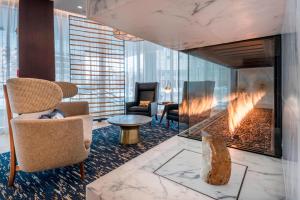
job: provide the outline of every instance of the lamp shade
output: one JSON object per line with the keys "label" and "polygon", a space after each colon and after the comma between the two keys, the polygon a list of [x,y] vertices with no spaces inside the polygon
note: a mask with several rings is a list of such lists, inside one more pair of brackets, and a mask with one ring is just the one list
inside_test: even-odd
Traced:
{"label": "lamp shade", "polygon": [[167,93],[167,94],[172,92],[172,87],[169,85],[168,85],[164,87],[164,92]]}
{"label": "lamp shade", "polygon": [[142,41],[142,39],[135,36],[129,34],[125,32],[121,31],[117,29],[114,29],[113,32],[114,37],[121,40],[130,41]]}

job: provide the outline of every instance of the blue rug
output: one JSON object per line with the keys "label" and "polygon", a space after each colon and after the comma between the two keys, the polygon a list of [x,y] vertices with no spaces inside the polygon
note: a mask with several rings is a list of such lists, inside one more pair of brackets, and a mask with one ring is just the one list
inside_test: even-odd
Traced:
{"label": "blue rug", "polygon": [[29,173],[19,172],[17,173],[14,187],[8,187],[7,182],[9,171],[9,153],[0,154],[0,199],[68,199],[76,200],[79,199],[85,199],[85,186],[90,183],[109,172],[166,140],[179,133],[173,129],[166,129],[164,125],[160,125],[154,122],[152,126],[148,124],[141,127],[141,142],[136,145],[123,145],[119,144],[119,127],[114,126],[110,126],[98,129],[93,131],[93,141],[89,158],[85,162],[85,179],[81,180],[80,178],[78,165],[36,173]]}

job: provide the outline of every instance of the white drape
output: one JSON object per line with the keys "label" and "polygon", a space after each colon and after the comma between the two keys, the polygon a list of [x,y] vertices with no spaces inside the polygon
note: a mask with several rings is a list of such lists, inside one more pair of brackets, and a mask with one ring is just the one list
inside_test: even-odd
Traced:
{"label": "white drape", "polygon": [[[3,84],[5,84],[6,80],[10,78],[17,77],[18,63],[18,37],[17,33],[18,19],[18,0],[0,0],[0,134],[8,133],[7,124],[7,120],[5,106],[5,102],[3,94]],[[55,10],[54,24],[55,34],[55,53],[56,75],[56,80],[65,81],[70,81],[70,75],[69,52],[69,34],[68,23],[69,25],[68,16],[69,13],[63,11]]]}
{"label": "white drape", "polygon": [[17,73],[18,65],[17,30],[18,18],[17,5],[18,1],[14,0],[0,0],[0,134],[7,133],[7,125],[8,127],[5,108],[5,104],[3,92],[3,86],[8,78],[16,77]]}
{"label": "white drape", "polygon": [[56,80],[70,82],[70,68],[69,47],[69,15],[70,13],[63,11],[55,9],[54,14],[54,21],[55,43],[55,56]]}
{"label": "white drape", "polygon": [[[139,42],[125,42],[125,60],[126,82],[126,101],[130,101],[134,99],[135,83],[138,82],[159,82],[159,101],[169,101],[178,102],[178,57],[179,53],[170,49],[145,41]],[[164,92],[164,88],[168,85],[172,87],[172,92],[168,94]]]}
{"label": "white drape", "polygon": [[[150,82],[157,81],[160,85],[160,90],[159,101],[168,101],[179,102],[182,100],[183,84],[184,81],[204,81],[206,80],[215,81],[214,95],[217,102],[215,102],[223,105],[225,97],[229,95],[231,82],[231,70],[228,68],[205,60],[197,57],[169,49],[146,41],[140,42],[126,42],[125,48],[126,86],[126,101],[131,101],[134,97],[134,92],[135,82]],[[164,92],[164,87],[170,83],[172,89],[171,95]]]}

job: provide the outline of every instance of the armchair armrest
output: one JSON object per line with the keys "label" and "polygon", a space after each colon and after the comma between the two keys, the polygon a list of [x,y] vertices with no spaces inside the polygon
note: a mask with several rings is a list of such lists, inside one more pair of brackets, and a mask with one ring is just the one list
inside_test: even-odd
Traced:
{"label": "armchair armrest", "polygon": [[136,102],[126,102],[126,107],[138,106],[137,105],[139,104]]}
{"label": "armchair armrest", "polygon": [[135,106],[139,105],[138,104],[137,102],[126,102],[125,106],[126,110],[126,114],[127,113],[129,108]]}
{"label": "armchair armrest", "polygon": [[179,105],[177,104],[167,104],[169,105],[165,105],[166,112],[167,111],[171,110],[175,110],[179,109]]}
{"label": "armchair armrest", "polygon": [[28,172],[39,171],[61,167],[81,162],[88,157],[89,149],[86,149],[84,143],[84,130],[82,117],[73,117],[72,118],[56,119],[20,119],[16,118],[11,120],[12,127],[13,131],[16,154],[21,170]]}
{"label": "armchair armrest", "polygon": [[61,110],[66,116],[67,117],[71,116],[84,115],[89,115],[89,107],[88,102],[83,101],[80,101],[76,102],[62,102],[59,104],[58,104],[57,108]]}

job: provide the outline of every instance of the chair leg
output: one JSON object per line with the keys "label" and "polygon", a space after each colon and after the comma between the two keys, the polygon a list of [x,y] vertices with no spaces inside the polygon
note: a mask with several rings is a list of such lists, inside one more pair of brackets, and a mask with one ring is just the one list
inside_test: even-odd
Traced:
{"label": "chair leg", "polygon": [[13,134],[11,125],[10,121],[13,117],[13,116],[10,105],[8,96],[7,87],[5,84],[3,87],[6,107],[9,131],[10,145],[10,172],[9,176],[8,183],[9,186],[13,186],[17,169],[16,163],[16,159],[14,141]]}
{"label": "chair leg", "polygon": [[170,126],[170,121],[168,119],[166,124],[167,128],[171,127]]}
{"label": "chair leg", "polygon": [[157,122],[158,119],[158,115],[156,113],[155,118]]}
{"label": "chair leg", "polygon": [[14,152],[11,152],[10,159],[10,172],[8,182],[8,186],[13,186],[14,184],[16,172],[16,158]]}
{"label": "chair leg", "polygon": [[80,165],[80,172],[81,180],[84,180],[85,175],[84,170],[84,162],[81,162]]}

